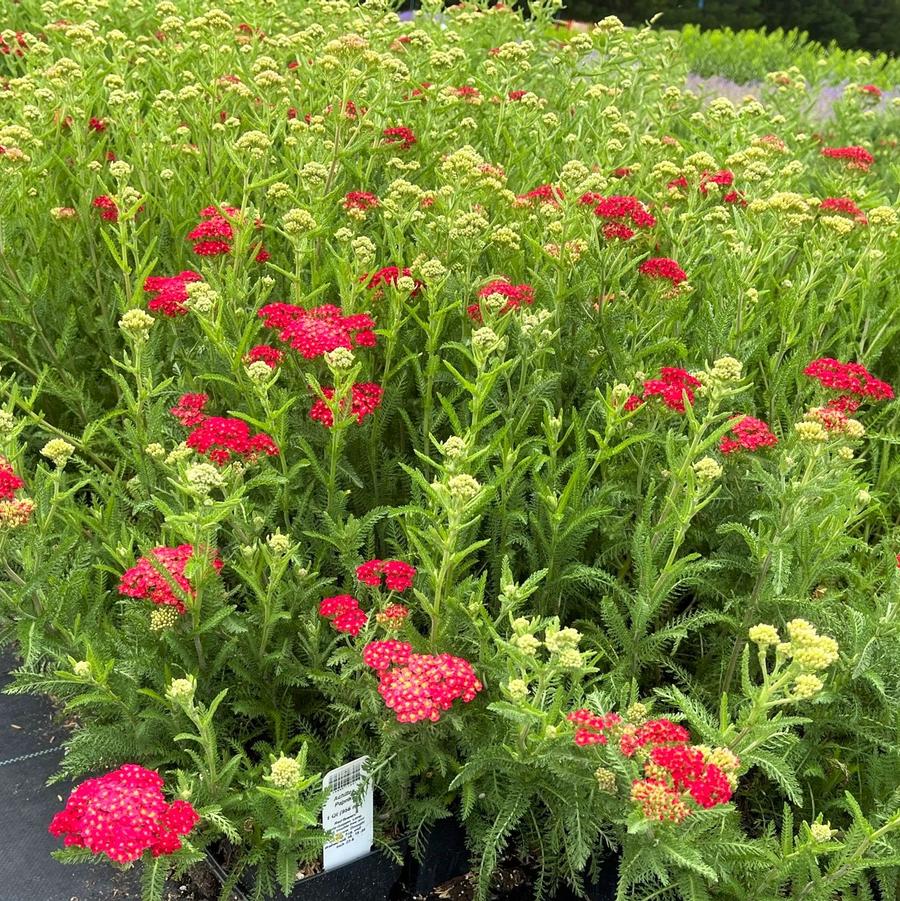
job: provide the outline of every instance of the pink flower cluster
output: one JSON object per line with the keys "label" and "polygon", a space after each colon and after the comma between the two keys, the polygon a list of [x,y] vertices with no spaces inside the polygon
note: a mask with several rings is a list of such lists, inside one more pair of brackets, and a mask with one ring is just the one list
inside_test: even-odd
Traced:
{"label": "pink flower cluster", "polygon": [[876,378],[861,364],[853,362],[844,363],[832,358],[820,358],[811,362],[804,370],[804,374],[818,381],[823,387],[843,392],[861,398],[880,400],[892,399],[894,395],[892,386]]}
{"label": "pink flower cluster", "polygon": [[190,803],[179,799],[169,804],[162,793],[163,779],[159,774],[135,764],[126,764],[118,769],[99,777],[89,779],[77,786],[70,795],[63,810],[54,815],[48,830],[54,837],[63,837],[65,847],[85,847],[94,854],[106,854],[113,862],[124,863],[135,861],[148,849],[154,857],[173,853],[182,847],[180,836],[190,833],[201,819]]}
{"label": "pink flower cluster", "polygon": [[722,453],[727,455],[742,449],[752,451],[777,444],[777,439],[764,421],[748,416],[744,416],[733,425],[729,434],[722,437],[719,448]]}
{"label": "pink flower cluster", "polygon": [[152,312],[161,312],[165,317],[173,318],[188,314],[188,308],[185,304],[188,299],[187,285],[193,282],[202,281],[202,276],[192,271],[183,271],[177,275],[169,277],[161,276],[152,276],[147,278],[144,283],[144,290],[154,295],[147,304],[147,308]]}
{"label": "pink flower cluster", "polygon": [[670,409],[681,414],[685,413],[685,401],[692,405],[694,401],[694,389],[701,386],[700,381],[685,370],[680,368],[670,367],[661,367],[659,378],[645,380],[643,387],[643,396],[631,395],[625,402],[625,411],[632,411],[642,405],[648,398],[656,396]]}
{"label": "pink flower cluster", "polygon": [[[504,278],[493,280],[478,290],[477,297],[482,299],[494,294],[504,297],[506,302],[498,312],[502,315],[519,308],[522,304],[531,305],[534,300],[534,288],[528,284],[513,284]],[[474,321],[479,322],[483,320],[480,304],[476,303],[467,307],[467,313]]]}
{"label": "pink flower cluster", "polygon": [[388,560],[372,559],[357,567],[356,574],[359,581],[370,586],[379,587],[383,578],[388,590],[402,592],[411,587],[416,574],[416,567],[398,560]]}
{"label": "pink flower cluster", "polygon": [[276,457],[280,451],[270,436],[264,433],[253,434],[248,423],[238,418],[209,416],[203,412],[209,397],[204,394],[184,394],[170,411],[182,424],[193,429],[186,441],[187,446],[208,458],[217,465],[224,466],[234,455],[253,462],[260,454]]}
{"label": "pink flower cluster", "polygon": [[[357,383],[351,387],[351,415],[355,416],[358,424],[380,407],[383,395],[383,389],[375,383]],[[328,428],[333,427],[334,419],[332,409],[320,398],[314,402],[309,414],[312,419],[320,422]],[[323,387],[322,392],[330,401],[334,396],[334,388]],[[343,399],[340,403],[340,410],[344,409]]]}
{"label": "pink flower cluster", "polygon": [[536,203],[550,204],[554,206],[559,206],[560,202],[565,199],[565,195],[563,191],[560,187],[549,184],[545,184],[537,187],[523,194],[517,195],[516,200],[519,206],[530,206]]}
{"label": "pink flower cluster", "polygon": [[[183,544],[176,547],[159,546],[150,551],[153,558],[145,557],[139,558],[135,566],[127,570],[121,577],[118,589],[120,594],[134,598],[149,600],[157,605],[174,607],[179,614],[185,613],[186,608],[181,597],[177,594],[175,588],[179,589],[183,596],[194,597],[195,589],[185,575],[186,566],[194,555],[194,546],[187,544]],[[217,552],[213,550],[211,564],[216,571],[222,568],[222,561],[218,559]]]}
{"label": "pink flower cluster", "polygon": [[674,288],[688,279],[684,270],[671,258],[650,258],[641,263],[638,269],[640,273],[650,278],[669,281]]}
{"label": "pink flower cluster", "polygon": [[448,654],[432,655],[412,653],[412,647],[406,643],[392,640],[383,642],[372,642],[364,648],[363,661],[379,673],[379,691],[386,705],[395,712],[397,721],[401,723],[413,723],[425,720],[438,723],[443,712],[450,709],[454,701],[472,702],[482,687],[469,661]]}
{"label": "pink flower cluster", "polygon": [[273,303],[262,307],[258,312],[265,327],[279,330],[278,339],[300,352],[305,359],[314,359],[338,348],[371,347],[375,346],[374,320],[366,314],[345,316],[340,308],[330,304],[308,309],[285,303]]}
{"label": "pink flower cluster", "polygon": [[607,745],[608,737],[604,734],[607,729],[622,724],[622,718],[616,713],[612,713],[601,715],[594,714],[588,710],[584,708],[568,713],[567,720],[578,724],[574,737],[574,743],[582,747],[597,744]]}
{"label": "pink flower cluster", "polygon": [[319,606],[319,614],[326,618],[330,618],[333,626],[337,631],[357,636],[368,620],[367,614],[359,608],[359,600],[349,595],[339,595],[322,599]]}

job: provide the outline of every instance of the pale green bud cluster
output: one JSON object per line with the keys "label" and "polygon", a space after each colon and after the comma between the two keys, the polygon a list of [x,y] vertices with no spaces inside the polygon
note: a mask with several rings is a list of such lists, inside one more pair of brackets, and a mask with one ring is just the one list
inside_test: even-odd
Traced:
{"label": "pale green bud cluster", "polygon": [[45,444],[40,453],[54,464],[59,469],[63,469],[75,450],[73,445],[61,438],[55,438],[50,440]]}

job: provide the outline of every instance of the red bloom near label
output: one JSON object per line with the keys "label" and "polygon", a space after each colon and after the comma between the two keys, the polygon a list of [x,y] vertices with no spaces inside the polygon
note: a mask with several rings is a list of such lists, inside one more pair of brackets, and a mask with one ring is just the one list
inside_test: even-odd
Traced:
{"label": "red bloom near label", "polygon": [[48,830],[54,837],[63,837],[65,847],[85,847],[94,854],[105,854],[113,861],[123,863],[137,861],[148,849],[154,857],[173,853],[182,847],[180,836],[189,834],[201,819],[190,803],[179,799],[169,804],[162,793],[163,779],[158,773],[135,764],[127,764],[101,777],[86,780],[72,791],[64,809],[54,816]]}

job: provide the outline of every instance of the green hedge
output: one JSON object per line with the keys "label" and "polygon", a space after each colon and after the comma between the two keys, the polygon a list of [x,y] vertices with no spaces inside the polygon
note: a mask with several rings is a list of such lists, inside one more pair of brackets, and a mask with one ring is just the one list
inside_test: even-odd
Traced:
{"label": "green hedge", "polygon": [[834,41],[841,47],[883,51],[895,54],[900,52],[900,0],[823,0],[813,3],[802,0],[614,0],[603,2],[588,0],[572,0],[566,5],[565,16],[588,21],[598,20],[607,15],[616,15],[627,24],[639,24],[660,12],[664,15],[660,23],[670,27],[679,27],[688,23],[695,23],[705,28],[766,29],[800,29],[808,33],[809,37],[825,44]]}

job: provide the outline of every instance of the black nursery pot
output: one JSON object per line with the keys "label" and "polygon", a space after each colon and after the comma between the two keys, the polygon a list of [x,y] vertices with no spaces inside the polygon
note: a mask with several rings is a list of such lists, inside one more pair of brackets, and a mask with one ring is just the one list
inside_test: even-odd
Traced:
{"label": "black nursery pot", "polygon": [[561,886],[555,897],[555,901],[584,901],[585,897],[590,901],[613,901],[616,895],[618,876],[619,854],[608,854],[597,869],[596,877],[592,876],[590,869],[584,874],[584,883],[585,895],[579,897],[566,885]]}
{"label": "black nursery pot", "polygon": [[471,869],[471,856],[466,846],[464,829],[455,816],[450,816],[437,821],[428,831],[424,844],[424,851],[420,862],[409,854],[407,867],[404,876],[404,884],[411,893],[426,895],[437,886],[463,875]]}
{"label": "black nursery pot", "polygon": [[[298,881],[288,896],[279,893],[275,896],[278,901],[385,901],[390,898],[403,873],[403,865],[392,857],[378,851],[373,851],[363,857],[333,869],[321,872]],[[218,861],[213,858],[208,860],[211,868],[221,882],[226,877],[226,872]],[[405,854],[406,846],[404,841],[397,849],[401,854]],[[250,889],[246,881],[242,880],[244,890]],[[247,898],[241,893],[237,896],[243,901]],[[247,881],[252,881],[252,877],[248,877]]]}

